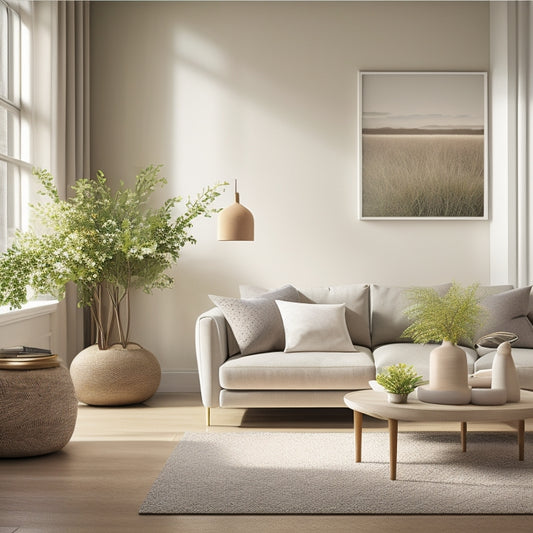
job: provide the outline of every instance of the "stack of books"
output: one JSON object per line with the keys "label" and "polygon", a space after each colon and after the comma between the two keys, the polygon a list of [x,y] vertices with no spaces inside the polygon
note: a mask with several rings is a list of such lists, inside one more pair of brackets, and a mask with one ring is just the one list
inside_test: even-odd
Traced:
{"label": "stack of books", "polygon": [[15,347],[4,348],[0,348],[0,358],[24,358],[45,357],[51,355],[51,351],[47,349],[25,346],[13,346]]}

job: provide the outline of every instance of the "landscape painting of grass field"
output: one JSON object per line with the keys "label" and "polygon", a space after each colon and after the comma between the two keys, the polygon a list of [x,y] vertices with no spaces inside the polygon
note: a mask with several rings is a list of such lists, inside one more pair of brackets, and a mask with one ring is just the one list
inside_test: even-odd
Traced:
{"label": "landscape painting of grass field", "polygon": [[403,219],[487,219],[486,73],[416,72],[361,72],[359,81],[360,123],[360,219],[384,218]]}

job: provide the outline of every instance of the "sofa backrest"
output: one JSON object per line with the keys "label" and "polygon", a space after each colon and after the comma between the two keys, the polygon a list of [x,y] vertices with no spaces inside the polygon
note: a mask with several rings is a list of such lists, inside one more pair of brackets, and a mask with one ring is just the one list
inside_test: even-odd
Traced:
{"label": "sofa backrest", "polygon": [[[404,314],[404,310],[409,304],[406,291],[411,287],[406,287],[386,286],[373,284],[370,288],[371,310],[371,335],[373,348],[384,344],[412,342],[407,338],[402,338],[401,335],[405,329],[409,326],[409,320]],[[434,286],[438,293],[444,295],[451,288],[451,283],[448,283],[440,285]]]}
{"label": "sofa backrest", "polygon": [[[404,311],[409,304],[407,291],[413,287],[401,287],[377,285],[373,284],[370,288],[371,316],[371,328],[372,348],[385,344],[412,342],[409,338],[404,338],[400,336],[410,323],[409,319],[405,316]],[[494,286],[480,286],[480,293],[482,297],[496,294],[512,289],[511,285],[496,285]],[[451,283],[432,286],[440,295],[444,295],[451,287]]]}
{"label": "sofa backrest", "polygon": [[[344,303],[346,307],[346,320],[351,339],[354,344],[375,348],[384,344],[412,342],[408,339],[400,336],[410,323],[403,311],[409,304],[406,292],[410,287],[387,286],[375,284],[351,284],[337,286],[314,288],[298,289],[301,303]],[[511,285],[480,286],[481,293],[485,297],[514,289]],[[253,297],[262,295],[267,289],[245,286],[241,286],[241,297]],[[511,331],[513,328],[502,322],[501,317],[495,317],[485,328],[505,327]],[[228,343],[230,347],[230,354],[239,352],[229,327]],[[451,282],[434,286],[438,293],[444,295],[451,286]],[[530,303],[527,317],[533,322],[533,288],[530,297]],[[528,337],[521,330],[523,341],[529,344]],[[492,315],[496,314],[496,306],[491,306],[495,309],[490,309]]]}
{"label": "sofa backrest", "polygon": [[348,285],[306,289],[298,289],[301,303],[333,304],[344,303],[346,307],[346,322],[351,339],[354,344],[371,347],[370,324],[370,318],[369,285],[365,284],[352,284]]}

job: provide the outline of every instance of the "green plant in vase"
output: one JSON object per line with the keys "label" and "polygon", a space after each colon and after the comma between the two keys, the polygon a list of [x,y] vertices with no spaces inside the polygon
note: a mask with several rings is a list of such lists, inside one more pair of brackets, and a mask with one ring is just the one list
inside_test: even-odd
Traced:
{"label": "green plant in vase", "polygon": [[410,305],[403,311],[412,322],[401,335],[411,339],[416,343],[442,342],[441,346],[431,351],[430,358],[430,373],[428,390],[423,386],[418,392],[418,398],[437,403],[461,404],[470,402],[471,393],[468,384],[468,369],[465,350],[456,345],[460,342],[472,346],[476,330],[484,317],[485,311],[480,301],[478,284],[463,287],[454,282],[444,296],[440,294],[433,288],[422,288],[418,287],[408,290],[407,295]]}
{"label": "green plant in vase", "polygon": [[[49,294],[59,299],[64,297],[67,284],[74,283],[77,288],[78,306],[90,308],[96,331],[96,350],[109,354],[118,347],[125,353],[133,344],[130,339],[131,308],[130,303],[130,290],[139,289],[147,293],[172,286],[173,280],[167,273],[169,267],[177,261],[183,246],[197,242],[191,232],[194,219],[200,216],[208,217],[217,211],[211,206],[224,182],[206,188],[193,199],[186,200],[184,213],[176,215],[173,209],[183,200],[179,197],[168,198],[161,207],[152,207],[150,202],[152,193],[166,184],[166,180],[159,175],[161,166],[149,165],[136,176],[134,187],[128,188],[121,182],[116,190],[111,189],[103,172],[99,171],[94,179],[79,179],[73,187],[73,195],[65,200],[60,199],[52,174],[45,170],[35,170],[34,174],[42,186],[47,201],[30,206],[37,220],[46,230],[42,232],[31,229],[17,234],[11,247],[0,256],[0,305],[8,305],[12,308],[20,308],[27,300],[29,287],[37,294]],[[100,404],[136,403],[108,400]],[[111,390],[114,383],[106,383],[103,387]]]}
{"label": "green plant in vase", "polygon": [[419,386],[425,383],[422,376],[417,373],[413,365],[408,365],[404,363],[399,363],[384,368],[382,373],[376,374],[376,382],[380,385],[389,393],[389,401],[392,403],[405,403],[407,396]]}
{"label": "green plant in vase", "polygon": [[416,343],[424,343],[448,341],[454,344],[461,342],[473,345],[476,330],[480,324],[484,314],[484,309],[480,303],[479,294],[479,284],[474,284],[467,287],[462,287],[454,281],[445,295],[440,295],[436,289],[428,287],[415,287],[408,290],[407,295],[410,305],[403,313],[413,322],[402,332],[402,337],[409,337]]}

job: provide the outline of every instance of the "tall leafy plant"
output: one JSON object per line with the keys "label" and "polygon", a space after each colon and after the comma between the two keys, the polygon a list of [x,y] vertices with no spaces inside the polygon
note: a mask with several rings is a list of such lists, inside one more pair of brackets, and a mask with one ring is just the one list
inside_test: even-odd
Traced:
{"label": "tall leafy plant", "polygon": [[119,342],[126,348],[130,335],[130,290],[140,289],[147,293],[170,287],[174,281],[166,271],[179,258],[181,249],[187,244],[197,243],[191,232],[193,220],[200,216],[209,217],[218,210],[210,206],[226,183],[218,183],[205,189],[194,198],[185,201],[185,212],[175,217],[173,213],[175,206],[183,200],[179,197],[172,197],[155,209],[149,202],[153,192],[166,184],[165,178],[159,176],[161,166],[150,165],[139,173],[132,188],[126,188],[122,182],[116,191],[111,190],[103,173],[97,172],[95,179],[79,179],[73,187],[74,195],[66,200],[61,200],[51,174],[45,170],[34,170],[48,200],[31,206],[38,220],[47,231],[39,232],[33,229],[17,233],[14,243],[0,258],[0,304],[19,309],[27,300],[28,286],[39,294],[50,294],[60,299],[64,297],[66,284],[72,282],[77,285],[78,305],[89,307],[96,327],[98,346],[106,350],[112,342],[112,331],[116,330]]}

